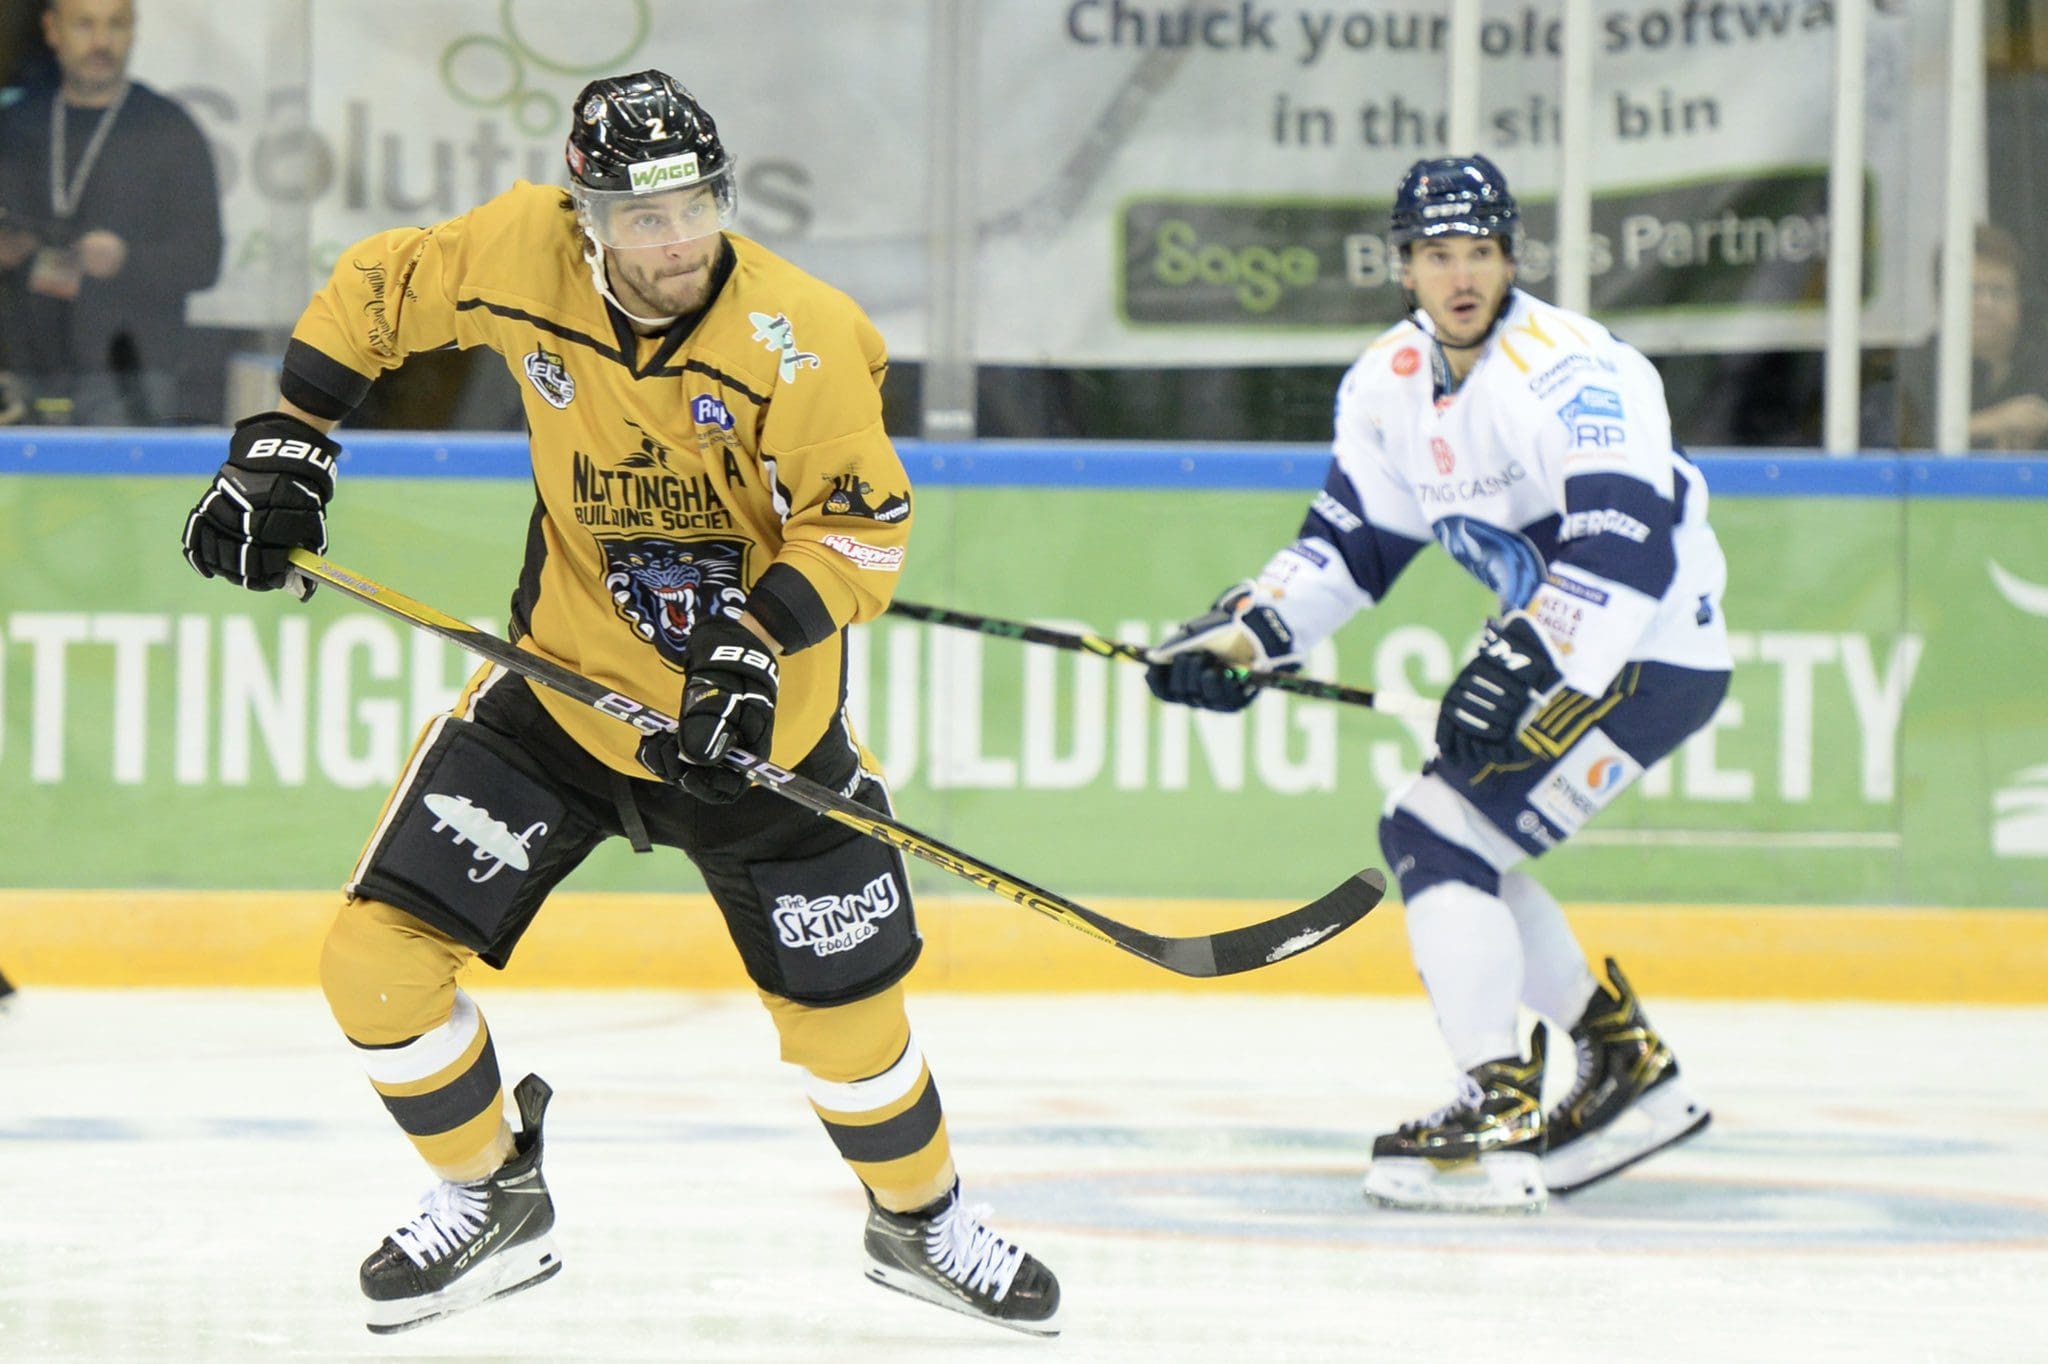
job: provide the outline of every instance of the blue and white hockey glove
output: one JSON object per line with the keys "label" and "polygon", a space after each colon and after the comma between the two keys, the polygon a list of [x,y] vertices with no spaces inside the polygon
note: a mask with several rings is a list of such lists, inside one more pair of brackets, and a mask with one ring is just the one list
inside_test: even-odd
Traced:
{"label": "blue and white hockey glove", "polygon": [[1257,694],[1259,687],[1238,677],[1232,669],[1295,671],[1305,657],[1295,634],[1272,604],[1258,602],[1252,583],[1244,581],[1223,592],[1209,611],[1184,623],[1160,645],[1149,651],[1152,661],[1147,670],[1147,684],[1159,700],[1223,712],[1241,711]]}
{"label": "blue and white hockey glove", "polygon": [[1518,735],[1539,706],[1560,683],[1563,677],[1539,631],[1527,615],[1516,613],[1502,623],[1491,623],[1474,657],[1464,667],[1446,693],[1439,711],[1436,739],[1441,756],[1448,763],[1472,769],[1524,760],[1533,755],[1518,742]]}

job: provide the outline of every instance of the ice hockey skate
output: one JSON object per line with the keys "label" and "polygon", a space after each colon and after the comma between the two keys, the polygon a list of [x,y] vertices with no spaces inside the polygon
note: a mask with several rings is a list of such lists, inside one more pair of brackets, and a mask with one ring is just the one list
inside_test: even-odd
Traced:
{"label": "ice hockey skate", "polygon": [[527,1075],[514,1090],[523,1130],[515,1137],[515,1155],[488,1178],[471,1184],[441,1183],[422,1198],[422,1213],[392,1233],[361,1267],[361,1287],[368,1301],[367,1326],[373,1333],[392,1334],[530,1287],[555,1275],[562,1266],[548,1235],[554,1222],[553,1206],[541,1173],[542,1147],[541,1122],[552,1091],[537,1075]]}
{"label": "ice hockey skate", "polygon": [[1532,1037],[1530,1058],[1511,1056],[1483,1063],[1462,1077],[1458,1095],[1447,1107],[1376,1138],[1363,1189],[1368,1199],[1385,1207],[1425,1211],[1534,1212],[1545,1206],[1546,1190],[1541,1164],[1545,1120],[1540,1100],[1544,1055],[1544,1035],[1539,1027]]}
{"label": "ice hockey skate", "polygon": [[1571,1031],[1577,1058],[1576,1081],[1565,1099],[1549,1114],[1542,1170],[1550,1191],[1561,1194],[1577,1192],[1705,1129],[1712,1114],[1680,1081],[1678,1064],[1671,1050],[1648,1023],[1633,990],[1611,957],[1605,965],[1613,988],[1599,987]]}
{"label": "ice hockey skate", "polygon": [[988,1208],[962,1205],[957,1184],[938,1202],[910,1213],[894,1213],[877,1206],[870,1195],[870,1211],[865,1232],[865,1248],[870,1261],[866,1276],[873,1282],[920,1299],[1021,1332],[1045,1336],[1059,1334],[1060,1289],[1053,1273],[1021,1248],[987,1227]]}

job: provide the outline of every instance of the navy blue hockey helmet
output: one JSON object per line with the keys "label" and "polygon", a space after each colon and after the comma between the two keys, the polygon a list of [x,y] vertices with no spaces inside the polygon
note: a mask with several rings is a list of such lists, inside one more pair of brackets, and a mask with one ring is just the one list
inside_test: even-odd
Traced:
{"label": "navy blue hockey helmet", "polygon": [[1519,211],[1502,172],[1487,157],[1477,155],[1419,160],[1408,169],[1397,189],[1391,216],[1391,242],[1404,252],[1415,239],[1453,234],[1498,237],[1511,257],[1519,229]]}

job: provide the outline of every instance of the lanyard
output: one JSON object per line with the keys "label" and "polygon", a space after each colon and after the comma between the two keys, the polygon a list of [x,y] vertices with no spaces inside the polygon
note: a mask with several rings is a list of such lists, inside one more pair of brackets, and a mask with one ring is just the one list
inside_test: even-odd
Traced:
{"label": "lanyard", "polygon": [[89,176],[131,88],[130,83],[124,81],[114,100],[102,113],[68,185],[64,181],[67,105],[60,90],[55,100],[51,117],[50,187],[52,211],[58,220],[68,220],[76,210]]}

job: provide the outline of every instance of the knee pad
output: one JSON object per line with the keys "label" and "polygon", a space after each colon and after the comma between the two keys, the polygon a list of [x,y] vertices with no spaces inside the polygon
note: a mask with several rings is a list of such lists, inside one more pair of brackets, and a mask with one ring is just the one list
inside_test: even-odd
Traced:
{"label": "knee pad", "polygon": [[781,1060],[800,1067],[823,1080],[842,1083],[869,1079],[887,1070],[904,1055],[911,1039],[902,986],[899,982],[878,993],[850,1003],[823,1006],[806,1004],[762,991],[761,996],[778,1030]]}
{"label": "knee pad", "polygon": [[1473,886],[1490,895],[1499,895],[1502,873],[1475,851],[1450,841],[1409,811],[1398,807],[1381,820],[1378,833],[1382,854],[1405,899],[1411,902],[1430,887],[1449,882]]}
{"label": "knee pad", "polygon": [[447,1022],[454,1005],[456,974],[473,954],[454,939],[403,911],[374,900],[359,898],[345,903],[327,933],[320,962],[320,983],[336,1020],[350,1040],[360,1045],[380,1046],[407,1041]]}

